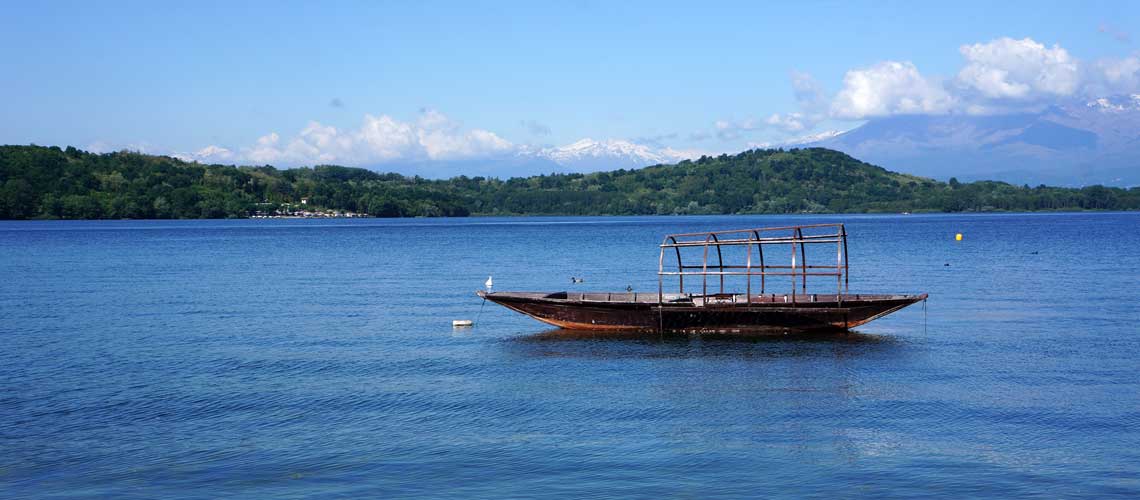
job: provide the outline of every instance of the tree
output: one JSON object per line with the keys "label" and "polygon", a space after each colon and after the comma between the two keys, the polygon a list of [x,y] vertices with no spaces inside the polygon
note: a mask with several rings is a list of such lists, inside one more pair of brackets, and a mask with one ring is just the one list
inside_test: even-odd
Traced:
{"label": "tree", "polygon": [[78,150],[29,146],[0,146],[0,218],[159,218],[246,217],[256,210],[291,204],[296,209],[305,198],[307,209],[361,211],[378,216],[465,216],[471,214],[562,214],[585,215],[616,214],[847,212],[922,210],[964,211],[977,210],[1140,209],[1140,190],[1094,186],[1082,189],[1019,186],[987,181],[960,183],[955,177],[947,183],[891,172],[836,151],[819,148],[755,150],[647,168],[590,173],[554,174],[504,180],[480,177],[434,180],[332,165],[281,170],[268,166],[241,167],[187,163],[173,158],[128,152],[93,154]]}
{"label": "tree", "polygon": [[35,213],[37,197],[34,189],[31,184],[23,179],[8,179],[0,189],[0,219],[24,219],[32,217]]}

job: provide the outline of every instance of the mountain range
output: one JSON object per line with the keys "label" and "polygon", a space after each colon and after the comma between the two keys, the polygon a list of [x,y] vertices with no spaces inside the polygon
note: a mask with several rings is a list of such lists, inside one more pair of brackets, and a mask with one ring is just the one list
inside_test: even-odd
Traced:
{"label": "mountain range", "polygon": [[480,159],[456,160],[434,160],[402,164],[400,170],[430,178],[446,178],[460,173],[469,177],[479,176],[492,177],[519,177],[555,173],[586,172],[620,169],[633,169],[653,165],[674,163],[687,159],[694,159],[702,155],[670,148],[658,148],[625,140],[613,139],[598,141],[587,137],[566,146],[521,146],[516,150],[506,154]]}
{"label": "mountain range", "polygon": [[927,115],[897,116],[873,119],[850,131],[807,145],[835,149],[890,169],[944,180],[953,177],[963,180],[999,180],[1019,184],[1140,186],[1140,93],[1051,106],[1040,111],[1000,115]]}
{"label": "mountain range", "polygon": [[[944,180],[954,177],[961,181],[998,180],[1016,184],[1078,186],[1101,184],[1126,187],[1140,185],[1140,93],[1054,105],[1037,111],[995,115],[950,114],[946,115],[909,115],[874,118],[847,132],[824,132],[789,142],[760,145],[764,147],[822,147],[837,150],[896,171]],[[413,170],[429,177],[445,177],[459,171],[471,175],[530,175],[555,172],[585,172],[673,163],[701,156],[696,152],[654,147],[623,140],[584,139],[562,147],[523,147],[507,156],[489,159],[417,164]]]}
{"label": "mountain range", "polygon": [[586,138],[565,146],[558,147],[534,148],[524,147],[518,152],[518,156],[530,159],[547,160],[562,167],[571,168],[577,171],[586,171],[608,169],[637,168],[649,165],[671,163],[692,158],[693,154],[668,148],[656,148],[623,140],[612,140],[598,141]]}

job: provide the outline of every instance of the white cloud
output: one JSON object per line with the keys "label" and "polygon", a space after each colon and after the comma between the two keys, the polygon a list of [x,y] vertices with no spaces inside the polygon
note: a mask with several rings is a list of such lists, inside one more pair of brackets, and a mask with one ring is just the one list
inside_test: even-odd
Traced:
{"label": "white cloud", "polygon": [[434,160],[464,158],[487,156],[512,150],[513,144],[491,132],[478,129],[464,132],[458,123],[453,122],[437,111],[428,110],[421,114],[416,129],[416,134],[419,144],[428,158]]}
{"label": "white cloud", "polygon": [[359,129],[345,130],[312,121],[293,138],[285,140],[275,132],[262,136],[252,145],[236,152],[216,146],[210,146],[190,155],[183,155],[199,161],[246,161],[259,164],[280,164],[289,165],[330,163],[334,162],[361,165],[382,163],[400,160],[442,160],[484,157],[515,150],[512,143],[489,131],[478,129],[467,130],[438,111],[424,109],[415,122],[403,122],[386,115],[366,115]]}
{"label": "white cloud", "polygon": [[803,113],[795,112],[784,114],[775,113],[769,116],[765,121],[766,124],[783,130],[791,133],[803,131],[810,126],[814,126],[814,123],[809,125],[808,121]]}
{"label": "white cloud", "polygon": [[366,115],[360,130],[351,135],[350,141],[362,152],[358,156],[380,162],[394,160],[414,156],[417,149],[422,149],[419,144],[418,134],[413,124],[398,121],[387,115],[377,117]]}
{"label": "white cloud", "polygon": [[816,128],[817,124],[825,120],[829,111],[830,99],[828,94],[820,83],[809,73],[793,70],[790,74],[794,91],[794,95],[800,111],[788,113],[783,115],[775,114],[769,117],[768,124],[777,126],[790,133],[795,133]]}
{"label": "white cloud", "polygon": [[844,119],[856,119],[899,114],[936,114],[948,112],[955,106],[955,100],[938,81],[923,76],[911,62],[886,61],[867,68],[851,70],[845,74],[842,88],[831,105],[831,113],[834,117]]}
{"label": "white cloud", "polygon": [[[725,141],[740,139],[745,133],[765,129],[776,129],[788,134],[799,133],[813,128],[820,122],[827,118],[828,96],[822,86],[808,73],[792,70],[790,74],[795,98],[800,111],[784,113],[774,113],[763,119],[750,118],[742,120],[718,120],[714,122],[713,127],[718,138]],[[690,140],[702,140],[710,135],[705,132],[697,132],[690,135]]]}
{"label": "white cloud", "polygon": [[762,127],[755,119],[746,119],[741,121],[719,120],[713,123],[716,131],[716,135],[722,140],[733,140],[738,138],[745,132],[756,130]]}
{"label": "white cloud", "polygon": [[963,46],[959,49],[967,64],[958,73],[957,82],[964,87],[978,92],[986,98],[1023,100],[1034,99],[1046,96],[1069,96],[1074,94],[1080,86],[1081,78],[1079,62],[1057,44],[1050,48],[1029,38],[1019,40],[1003,37],[990,42]]}
{"label": "white cloud", "polygon": [[[1087,67],[1058,44],[1049,47],[1030,38],[1017,39],[1002,37],[983,43],[964,45],[958,48],[965,62],[953,79],[946,81],[922,74],[911,61],[884,61],[869,67],[850,70],[845,75],[842,88],[831,102],[829,117],[844,120],[858,120],[892,115],[962,113],[975,115],[1008,113],[1039,109],[1046,104],[1076,97],[1098,97],[1110,93],[1131,93],[1140,90],[1140,56],[1134,55],[1123,59],[1103,60]],[[772,116],[768,122],[793,132],[800,123],[809,131],[822,120],[811,114],[810,96],[819,94],[800,75],[793,73],[793,81],[805,120],[797,119],[794,113]]]}
{"label": "white cloud", "polygon": [[1140,93],[1140,53],[1121,59],[1104,59],[1096,62],[1093,71],[1093,84],[1099,92],[1110,93]]}
{"label": "white cloud", "polygon": [[[819,125],[834,120],[863,120],[892,115],[961,113],[976,115],[999,114],[1039,109],[1050,103],[1076,97],[1098,98],[1116,94],[1140,94],[1140,52],[1120,59],[1105,59],[1083,64],[1058,45],[1048,47],[1030,38],[1016,39],[1006,37],[959,47],[964,63],[956,75],[948,79],[922,74],[912,61],[886,61],[847,71],[835,97],[808,73],[793,70],[789,73],[797,109],[756,118],[718,120],[709,128],[688,134],[690,144],[715,136],[724,141],[773,140],[777,142],[748,142],[749,146],[786,145],[833,135],[831,131],[815,137]],[[288,166],[323,163],[373,165],[391,162],[496,158],[524,155],[531,149],[483,129],[467,128],[436,110],[424,109],[415,120],[402,121],[387,115],[366,115],[358,129],[341,129],[314,121],[289,138],[270,132],[245,148],[210,146],[193,153],[177,154],[181,158],[204,161],[264,163]],[[704,151],[667,148],[677,133],[636,139],[632,143],[650,147],[664,157],[691,157]],[[518,122],[533,136],[550,135],[550,127],[531,119]],[[97,142],[88,149],[106,151],[120,148]],[[131,145],[130,149],[149,150],[147,146]],[[335,98],[331,106],[344,105]]]}
{"label": "white cloud", "polygon": [[265,164],[285,167],[321,164],[337,164],[353,166],[372,166],[401,161],[426,162],[440,160],[499,159],[509,168],[511,162],[534,160],[551,161],[563,167],[573,169],[588,168],[591,161],[606,168],[620,166],[630,167],[673,162],[710,153],[704,150],[667,147],[660,143],[646,145],[644,141],[675,138],[677,134],[668,134],[633,142],[622,140],[595,141],[584,139],[567,146],[542,148],[515,144],[487,130],[466,128],[437,111],[425,108],[414,121],[401,121],[387,115],[366,115],[358,129],[346,130],[312,121],[294,136],[288,138],[274,132],[261,136],[251,146],[235,149],[210,145],[195,152],[172,155],[187,161]]}
{"label": "white cloud", "polygon": [[810,114],[817,114],[826,112],[828,105],[828,97],[827,93],[822,86],[813,76],[808,73],[795,70],[791,70],[790,75],[794,91],[794,96],[800,108]]}

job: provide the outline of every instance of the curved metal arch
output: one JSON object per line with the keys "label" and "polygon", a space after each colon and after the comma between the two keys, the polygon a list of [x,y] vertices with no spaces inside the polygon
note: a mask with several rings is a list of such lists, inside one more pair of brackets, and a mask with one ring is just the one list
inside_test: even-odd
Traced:
{"label": "curved metal arch", "polygon": [[[682,257],[680,251],[680,247],[674,246],[675,253],[676,253],[678,272],[683,273],[683,268]],[[684,293],[684,274],[680,274],[678,275],[679,281],[679,293]],[[674,244],[677,244],[678,242],[675,237],[671,236],[668,239],[672,240]]]}
{"label": "curved metal arch", "polygon": [[[806,294],[808,276],[833,276],[837,278],[838,294],[842,297],[844,284],[849,285],[849,267],[845,226],[841,223],[819,224],[667,235],[663,240],[659,254],[659,302],[663,302],[665,276],[678,276],[678,290],[683,294],[685,276],[702,276],[702,293],[707,294],[707,279],[710,274],[719,276],[720,292],[727,293],[725,276],[745,276],[747,298],[752,301],[752,276],[761,276],[761,293],[766,293],[766,276],[789,276],[792,288],[789,298],[793,303],[798,301],[796,295]],[[809,265],[806,256],[806,246],[818,244],[837,244],[837,265]],[[791,256],[791,265],[768,264],[769,256],[764,247],[770,245],[779,246],[788,244]],[[746,246],[745,262],[725,262],[722,246]],[[686,265],[680,247],[702,247],[702,261],[700,265]],[[676,271],[664,271],[664,254],[666,248],[672,248],[676,263]],[[714,265],[709,258],[709,247],[716,247],[718,260]],[[756,246],[757,258],[751,256],[752,246]],[[830,232],[820,232],[814,228],[831,228]],[[755,265],[758,257],[760,266]]]}
{"label": "curved metal arch", "polygon": [[843,263],[844,285],[845,291],[849,291],[849,262],[847,240],[847,235],[844,224],[839,224],[839,232],[841,236],[843,249]]}
{"label": "curved metal arch", "polygon": [[[704,241],[702,263],[702,295],[707,297],[707,284],[708,262],[709,241],[711,239],[719,243],[714,233],[708,233]],[[722,261],[720,270],[723,271],[723,263]],[[719,244],[716,246],[719,253]]]}
{"label": "curved metal arch", "polygon": [[806,259],[806,246],[802,242],[804,240],[802,228],[796,228],[794,232],[796,238],[801,241],[799,245],[801,260],[802,284],[802,291],[806,293],[807,273],[808,265]]}
{"label": "curved metal arch", "polygon": [[761,294],[765,293],[766,283],[766,276],[763,272],[765,265],[764,261],[763,244],[759,242],[760,238],[760,234],[761,229],[753,229],[752,234],[756,236],[757,244],[756,244],[760,260],[761,274]]}
{"label": "curved metal arch", "polygon": [[[710,233],[709,236],[715,244],[716,252],[717,250],[718,264],[717,269],[722,272],[724,271],[724,267],[723,256],[719,238],[716,235],[716,233]],[[724,293],[724,284],[725,276],[724,274],[720,274],[720,293]],[[707,250],[708,238],[706,238],[706,245],[705,258],[707,263]],[[707,295],[707,289],[704,293]]]}
{"label": "curved metal arch", "polygon": [[677,261],[679,292],[684,294],[684,279],[682,258],[676,237],[678,235],[667,235],[662,242],[659,257],[659,269],[658,274],[659,280],[659,291],[658,304],[663,303],[664,259],[665,249],[670,247],[669,242],[672,241],[672,248],[674,249]]}
{"label": "curved metal arch", "polygon": [[752,302],[751,284],[752,272],[752,255],[753,235],[756,231],[753,231],[748,234],[748,242],[746,246],[746,300],[750,305]]}

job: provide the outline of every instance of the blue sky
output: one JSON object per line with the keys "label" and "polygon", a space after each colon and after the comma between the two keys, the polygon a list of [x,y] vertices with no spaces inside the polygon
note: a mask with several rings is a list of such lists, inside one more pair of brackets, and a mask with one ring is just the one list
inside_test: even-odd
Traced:
{"label": "blue sky", "polygon": [[[413,160],[489,157],[522,148],[565,145],[583,138],[620,139],[677,151],[724,152],[854,126],[871,117],[900,113],[1005,112],[1103,92],[1137,92],[1140,10],[1130,2],[791,2],[777,5],[754,2],[215,2],[148,2],[7,3],[0,31],[0,88],[5,102],[0,121],[0,142],[187,154],[220,161],[304,164],[323,160],[364,166]],[[976,46],[972,60],[963,47]]]}

